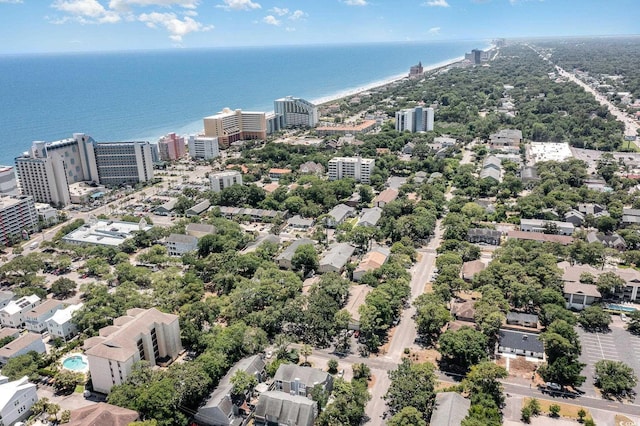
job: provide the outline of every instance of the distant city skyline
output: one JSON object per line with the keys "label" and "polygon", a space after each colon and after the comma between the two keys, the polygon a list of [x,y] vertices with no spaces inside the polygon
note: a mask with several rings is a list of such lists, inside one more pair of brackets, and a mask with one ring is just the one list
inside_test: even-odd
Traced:
{"label": "distant city skyline", "polygon": [[583,0],[579,1],[557,0],[301,0],[0,0],[0,53],[103,51],[147,49],[229,47],[384,42],[431,41],[528,37],[634,35],[640,33],[636,13],[638,0]]}

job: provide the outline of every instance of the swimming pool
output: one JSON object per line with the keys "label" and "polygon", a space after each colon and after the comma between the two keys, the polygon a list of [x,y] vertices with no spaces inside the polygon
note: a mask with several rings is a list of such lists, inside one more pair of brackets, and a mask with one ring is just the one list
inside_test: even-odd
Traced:
{"label": "swimming pool", "polygon": [[65,369],[77,372],[84,372],[88,371],[88,362],[86,356],[81,354],[76,354],[70,356],[63,360],[62,365]]}
{"label": "swimming pool", "polygon": [[614,304],[608,304],[606,307],[611,310],[625,312],[635,312],[637,309],[633,307],[626,306]]}

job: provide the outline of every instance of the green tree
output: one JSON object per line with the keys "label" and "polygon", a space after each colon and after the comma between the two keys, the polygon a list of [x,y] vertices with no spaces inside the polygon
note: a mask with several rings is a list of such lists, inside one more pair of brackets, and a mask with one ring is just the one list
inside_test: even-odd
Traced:
{"label": "green tree", "polygon": [[253,389],[258,383],[257,378],[253,375],[248,373],[243,370],[237,370],[230,379],[232,386],[232,394],[238,396],[243,396],[249,391]]}
{"label": "green tree", "polygon": [[596,284],[598,289],[604,297],[610,296],[618,289],[624,288],[626,284],[625,280],[621,278],[613,272],[606,272],[598,276]]}
{"label": "green tree", "polygon": [[366,383],[361,380],[354,380],[350,383],[338,378],[334,383],[333,396],[334,402],[326,407],[317,420],[317,425],[322,426],[343,426],[360,424],[365,413],[364,409],[367,402],[370,398]]}
{"label": "green tree", "polygon": [[553,417],[559,417],[559,414],[561,410],[561,406],[558,404],[551,404],[549,407],[550,416]]}
{"label": "green tree", "polygon": [[403,358],[401,364],[394,370],[388,372],[391,382],[385,398],[390,411],[394,415],[400,412],[406,407],[415,407],[422,415],[425,422],[430,418],[433,407],[435,396],[435,381],[436,379],[433,364],[425,363],[414,364],[408,358]]}
{"label": "green tree", "polygon": [[610,315],[598,306],[593,305],[586,308],[580,312],[578,319],[579,324],[587,331],[600,331],[607,330],[612,321]]}
{"label": "green tree", "polygon": [[534,416],[538,416],[541,412],[541,407],[539,401],[535,398],[533,398],[528,401],[527,406],[530,410],[532,415]]}
{"label": "green tree", "polygon": [[7,377],[12,381],[15,381],[24,376],[28,376],[30,380],[36,380],[40,376],[37,372],[39,365],[42,361],[42,356],[35,351],[31,351],[26,354],[10,358],[2,368],[2,374]]}
{"label": "green tree", "polygon": [[426,426],[427,422],[423,418],[422,414],[415,408],[410,406],[407,406],[397,413],[391,417],[387,424],[389,426]]}
{"label": "green tree", "polygon": [[338,370],[337,371],[338,367],[339,364],[337,360],[333,359],[330,359],[327,361],[328,371],[331,374],[336,374]]}
{"label": "green tree", "polygon": [[463,326],[458,330],[454,331],[450,330],[445,331],[439,338],[440,353],[445,364],[451,368],[455,368],[466,371],[473,365],[487,358],[487,349],[488,339],[484,334],[467,326]]}
{"label": "green tree", "polygon": [[441,333],[444,326],[452,319],[448,309],[444,305],[438,298],[430,294],[419,295],[414,302],[416,309],[416,319],[418,333],[430,344],[437,340]]}
{"label": "green tree", "polygon": [[529,424],[531,419],[532,414],[530,408],[527,406],[523,406],[521,410],[521,419],[524,423]]}
{"label": "green tree", "polygon": [[301,348],[299,352],[304,358],[305,359],[304,364],[305,365],[309,365],[308,362],[308,358],[313,352],[313,350],[311,346],[307,344],[304,344]]}
{"label": "green tree", "polygon": [[640,334],[640,309],[628,314],[629,320],[627,326],[627,330],[632,333],[635,334]]}
{"label": "green tree", "polygon": [[54,297],[59,298],[66,298],[74,294],[76,287],[76,283],[72,280],[66,277],[62,277],[53,282],[51,287],[51,291]]}
{"label": "green tree", "polygon": [[371,379],[371,370],[369,366],[363,363],[356,363],[352,365],[353,373],[353,377],[356,381],[361,379],[367,381]]}
{"label": "green tree", "polygon": [[316,250],[312,244],[303,244],[296,248],[294,255],[292,258],[291,263],[294,270],[302,271],[302,275],[304,276],[311,271],[317,271],[319,264],[318,255]]}
{"label": "green tree", "polygon": [[77,385],[84,381],[84,375],[81,373],[73,372],[65,370],[62,370],[55,375],[55,382],[54,387],[58,393],[67,395],[73,393]]}
{"label": "green tree", "polygon": [[586,410],[584,408],[580,408],[578,412],[577,413],[579,420],[580,423],[584,422],[584,420],[587,414]]}
{"label": "green tree", "polygon": [[63,410],[60,417],[60,423],[65,424],[69,422],[71,417],[71,411],[69,410]]}
{"label": "green tree", "polygon": [[485,361],[473,366],[472,367],[462,383],[463,388],[471,395],[483,394],[492,398],[495,402],[497,406],[502,406],[504,397],[502,384],[499,380],[507,377],[508,373],[504,368],[489,361]]}
{"label": "green tree", "polygon": [[636,385],[637,385],[638,379],[633,369],[627,365],[619,361],[601,360],[595,363],[595,384],[601,391],[605,397],[614,397],[619,398],[629,396]]}

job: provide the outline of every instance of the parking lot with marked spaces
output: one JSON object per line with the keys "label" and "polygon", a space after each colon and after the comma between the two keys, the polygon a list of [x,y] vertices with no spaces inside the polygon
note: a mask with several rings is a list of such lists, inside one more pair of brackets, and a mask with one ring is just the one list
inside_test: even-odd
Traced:
{"label": "parking lot with marked spaces", "polygon": [[[622,362],[633,368],[637,376],[640,376],[640,336],[633,335],[625,330],[621,321],[617,317],[611,327],[611,331],[606,333],[594,333],[586,332],[578,326],[576,329],[580,337],[580,341],[582,346],[582,354],[579,359],[587,365],[584,369],[582,373],[587,378],[582,388],[588,396],[596,396],[597,393],[593,385],[595,368],[594,366],[596,362],[603,359]],[[640,384],[634,390],[640,395]]]}

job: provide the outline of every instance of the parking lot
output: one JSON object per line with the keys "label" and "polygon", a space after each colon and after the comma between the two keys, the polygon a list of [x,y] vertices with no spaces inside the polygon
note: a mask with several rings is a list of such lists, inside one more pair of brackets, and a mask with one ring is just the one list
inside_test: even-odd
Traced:
{"label": "parking lot", "polygon": [[[587,365],[582,373],[587,379],[582,388],[588,396],[596,396],[597,394],[593,384],[595,368],[594,366],[597,361],[604,359],[615,361],[620,361],[628,365],[634,369],[637,376],[640,376],[640,357],[636,354],[640,353],[640,336],[633,335],[624,329],[624,323],[617,317],[613,317],[614,321],[611,326],[611,331],[607,333],[592,333],[586,332],[579,327],[575,328],[579,334],[582,347],[582,353],[580,360]],[[640,384],[635,389],[636,393],[640,393]]]}

